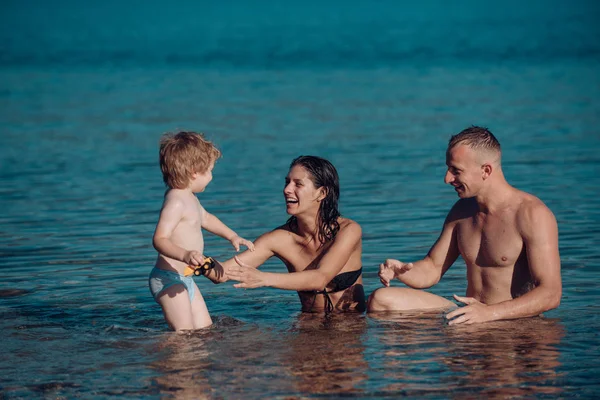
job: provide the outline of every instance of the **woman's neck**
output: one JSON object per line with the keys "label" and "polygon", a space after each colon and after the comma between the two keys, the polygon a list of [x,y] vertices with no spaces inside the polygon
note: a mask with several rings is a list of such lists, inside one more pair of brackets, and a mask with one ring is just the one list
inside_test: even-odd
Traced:
{"label": "woman's neck", "polygon": [[298,230],[297,234],[304,237],[309,241],[313,240],[314,241],[318,241],[319,228],[318,228],[316,216],[306,217],[300,216],[296,216],[297,226],[297,230]]}

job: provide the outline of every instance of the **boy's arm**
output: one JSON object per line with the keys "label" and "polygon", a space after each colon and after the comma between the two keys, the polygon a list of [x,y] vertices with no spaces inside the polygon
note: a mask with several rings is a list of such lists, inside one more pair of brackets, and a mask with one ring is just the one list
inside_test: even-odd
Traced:
{"label": "boy's arm", "polygon": [[203,208],[202,209],[203,214],[202,221],[202,228],[203,228],[210,232],[231,242],[235,249],[239,252],[240,245],[244,245],[251,250],[253,250],[254,246],[252,242],[245,239],[236,234],[234,231],[227,226],[218,218],[212,214],[208,212]]}
{"label": "boy's arm", "polygon": [[316,269],[307,270],[291,273],[268,273],[255,270],[247,267],[248,262],[240,257],[239,265],[231,268],[229,272],[230,278],[241,282],[233,286],[240,288],[254,288],[266,286],[287,290],[305,291],[314,290],[323,290],[327,285],[344,267],[361,239],[362,232],[360,226],[356,222],[351,222],[339,231],[334,242],[321,259]]}
{"label": "boy's arm", "polygon": [[167,257],[192,265],[200,265],[203,261],[203,257],[201,253],[197,251],[188,251],[178,246],[171,241],[171,236],[178,223],[180,222],[183,216],[184,205],[179,198],[166,195],[164,202],[153,238],[153,246],[158,252]]}

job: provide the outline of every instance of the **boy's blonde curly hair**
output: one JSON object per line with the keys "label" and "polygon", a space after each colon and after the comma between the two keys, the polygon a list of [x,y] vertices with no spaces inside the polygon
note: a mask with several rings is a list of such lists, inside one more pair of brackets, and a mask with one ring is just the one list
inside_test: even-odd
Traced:
{"label": "boy's blonde curly hair", "polygon": [[207,171],[211,164],[221,157],[221,153],[210,141],[206,140],[203,134],[195,132],[182,131],[175,134],[171,133],[167,133],[162,136],[160,142],[160,166],[165,184],[170,188],[175,189],[183,189],[188,187],[194,173],[203,173]]}

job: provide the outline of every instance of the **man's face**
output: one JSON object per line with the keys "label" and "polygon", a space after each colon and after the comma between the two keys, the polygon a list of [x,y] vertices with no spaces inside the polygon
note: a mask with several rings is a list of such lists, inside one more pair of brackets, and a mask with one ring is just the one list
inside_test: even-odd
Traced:
{"label": "man's face", "polygon": [[473,150],[466,145],[458,144],[447,151],[446,158],[446,164],[448,168],[444,179],[445,183],[452,185],[460,198],[469,198],[477,195],[483,181],[483,173],[482,166]]}

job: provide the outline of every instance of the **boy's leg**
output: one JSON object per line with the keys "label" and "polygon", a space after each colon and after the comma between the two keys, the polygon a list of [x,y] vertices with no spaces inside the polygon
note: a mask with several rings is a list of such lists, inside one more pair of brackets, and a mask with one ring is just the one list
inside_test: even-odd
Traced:
{"label": "boy's leg", "polygon": [[161,307],[166,321],[172,329],[176,331],[185,330],[190,330],[194,329],[194,323],[192,315],[192,307],[189,298],[188,292],[183,284],[174,284],[161,292],[159,297],[157,300]]}
{"label": "boy's leg", "polygon": [[195,292],[194,297],[191,304],[191,312],[193,320],[194,329],[204,328],[213,324],[205,302],[195,282],[194,283],[194,288]]}

